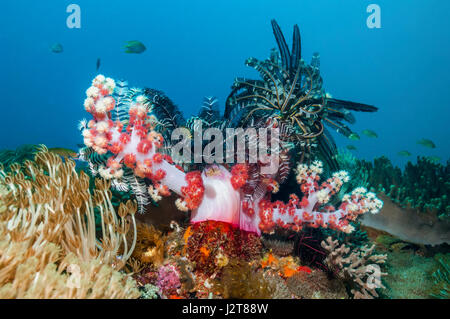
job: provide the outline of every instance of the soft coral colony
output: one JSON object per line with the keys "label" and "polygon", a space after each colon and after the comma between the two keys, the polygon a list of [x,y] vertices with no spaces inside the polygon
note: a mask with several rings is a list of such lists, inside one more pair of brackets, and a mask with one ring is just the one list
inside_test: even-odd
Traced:
{"label": "soft coral colony", "polygon": [[[6,196],[4,202],[8,212],[3,214],[4,228],[10,241],[19,241],[11,230],[18,225],[27,226],[26,219],[45,225],[30,228],[26,234],[36,236],[37,243],[29,242],[30,248],[42,247],[41,241],[48,232],[45,223],[54,222],[61,233],[51,242],[81,261],[91,263],[99,260],[121,280],[121,294],[104,291],[97,296],[136,297],[136,291],[129,284],[130,277],[117,270],[130,270],[146,296],[160,296],[164,298],[197,297],[306,297],[288,288],[287,281],[300,273],[311,274],[311,269],[300,264],[299,258],[263,255],[260,236],[279,232],[301,232],[304,227],[328,228],[347,233],[353,232],[352,222],[362,213],[378,213],[383,203],[374,194],[361,187],[344,196],[337,196],[342,186],[350,179],[346,171],[337,171],[320,184],[320,177],[324,172],[322,161],[312,159],[320,156],[329,167],[337,168],[334,160],[335,144],[323,124],[327,123],[347,136],[352,132],[342,121],[354,122],[350,111],[376,111],[372,106],[331,98],[323,89],[318,54],[309,66],[301,58],[299,27],[295,26],[291,53],[275,20],[272,24],[280,53],[273,50],[270,59],[261,62],[251,58],[246,62],[261,74],[262,80],[237,79],[228,98],[224,117],[217,117],[210,99],[200,116],[195,118],[210,127],[276,127],[280,129],[281,148],[276,152],[280,165],[277,172],[265,175],[260,169],[265,163],[238,163],[230,167],[217,164],[205,166],[200,170],[193,170],[194,165],[175,163],[167,152],[171,130],[181,125],[190,132],[195,129],[193,117],[185,122],[176,107],[162,92],[151,89],[129,89],[126,83],[98,75],[86,93],[85,110],[93,116],[90,120],[82,123],[82,133],[86,147],[81,150],[81,158],[88,162],[91,175],[98,176],[93,197],[89,192],[89,182],[85,174],[77,175],[71,162],[60,162],[43,150],[36,157],[36,164],[27,163],[25,168],[16,167],[2,178]],[[181,214],[190,212],[190,225],[171,224],[172,231],[165,235],[146,225],[136,225],[134,212],[152,214],[150,202],[159,202],[174,193],[179,197],[174,201]],[[289,175],[294,157],[298,160],[296,178],[301,195],[291,194],[287,202],[271,200],[271,194],[276,193]],[[121,205],[117,213],[111,203],[110,186],[122,191],[132,191],[137,201],[137,207],[131,202]],[[247,289],[233,279],[232,272],[253,278],[266,288],[263,295],[249,283]],[[50,187],[49,178],[55,180],[53,191],[55,198],[42,198],[32,193],[31,189]],[[67,263],[62,256],[48,262],[55,270],[54,276],[63,276]],[[14,287],[17,268],[2,281],[8,287]],[[102,230],[95,234],[95,215],[100,217]],[[34,255],[46,254],[35,250]],[[36,197],[39,205],[32,201]],[[61,297],[72,297],[62,293]]]}
{"label": "soft coral colony", "polygon": [[[171,190],[181,197],[176,201],[178,209],[183,211],[192,210],[190,222],[199,222],[210,220],[225,222],[238,226],[241,230],[259,233],[272,231],[277,226],[298,231],[305,225],[312,227],[328,227],[351,233],[351,227],[347,222],[366,212],[377,213],[381,207],[381,202],[371,193],[362,188],[355,189],[351,195],[344,196],[343,202],[337,210],[330,206],[326,206],[323,212],[316,208],[328,203],[330,199],[349,178],[346,172],[340,171],[319,186],[318,181],[323,170],[321,161],[315,161],[311,165],[299,164],[297,170],[297,180],[304,195],[301,201],[294,193],[287,204],[278,201],[273,203],[264,195],[252,203],[242,201],[243,195],[240,189],[246,186],[247,174],[246,164],[236,164],[229,173],[223,166],[210,167],[202,172],[196,171],[184,173],[179,166],[175,165],[169,156],[158,152],[163,144],[163,137],[155,131],[152,125],[151,108],[144,104],[145,96],[138,96],[129,109],[129,119],[126,125],[119,121],[113,121],[110,112],[114,112],[115,100],[111,97],[114,87],[114,81],[99,74],[94,80],[93,85],[87,90],[86,109],[94,116],[83,133],[86,146],[93,148],[97,154],[111,154],[104,166],[99,166],[99,174],[106,179],[120,179],[123,175],[123,166],[132,169],[135,175],[148,180],[152,183],[148,188],[148,193],[154,200],[169,195]],[[212,195],[205,197],[205,191]],[[269,184],[266,190],[268,194]]]}

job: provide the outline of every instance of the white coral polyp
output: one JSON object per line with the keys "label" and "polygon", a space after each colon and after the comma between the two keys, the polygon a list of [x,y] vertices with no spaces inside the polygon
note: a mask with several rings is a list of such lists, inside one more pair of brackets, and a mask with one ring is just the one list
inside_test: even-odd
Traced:
{"label": "white coral polyp", "polygon": [[330,200],[329,193],[327,189],[323,189],[316,192],[317,200],[318,202],[322,204],[326,203]]}
{"label": "white coral polyp", "polygon": [[178,210],[185,212],[189,211],[188,210],[188,208],[186,203],[183,199],[182,201],[180,198],[175,201],[175,204]]}
{"label": "white coral polyp", "polygon": [[112,111],[110,110],[114,109],[114,99],[112,97],[108,96],[109,97],[105,97],[102,101],[107,111]]}
{"label": "white coral polyp", "polygon": [[93,85],[95,84],[99,84],[104,82],[105,80],[105,76],[101,74],[100,74],[96,76],[93,81]]}
{"label": "white coral polyp", "polygon": [[100,121],[102,122],[98,122],[96,128],[97,132],[102,133],[104,133],[108,131],[109,127],[108,123],[105,121]]}
{"label": "white coral polyp", "polygon": [[104,99],[99,99],[95,105],[95,109],[97,113],[106,113],[108,110],[107,106],[104,102]]}
{"label": "white coral polyp", "polygon": [[97,147],[105,148],[107,146],[108,140],[103,136],[99,136],[95,137],[94,141],[95,145],[99,146]]}
{"label": "white coral polyp", "polygon": [[318,175],[322,174],[323,170],[323,163],[319,161],[315,160],[311,166],[310,165],[310,170],[314,173]]}
{"label": "white coral polyp", "polygon": [[160,196],[158,190],[151,185],[148,188],[148,192],[153,201],[157,202],[161,200],[162,198],[162,196]]}
{"label": "white coral polyp", "polygon": [[113,173],[114,178],[119,179],[123,177],[123,173],[124,173],[122,169],[117,170],[114,174]]}
{"label": "white coral polyp", "polygon": [[367,191],[367,189],[363,187],[357,187],[359,188],[355,188],[352,193],[354,195],[362,195],[366,193]]}
{"label": "white coral polyp", "polygon": [[86,97],[84,104],[85,110],[89,112],[91,109],[93,105],[94,107],[94,99],[90,97],[88,97],[87,99]]}
{"label": "white coral polyp", "polygon": [[94,99],[98,97],[100,92],[98,88],[94,86],[91,86],[86,92],[87,97],[89,97]]}
{"label": "white coral polyp", "polygon": [[338,178],[341,182],[341,184],[344,183],[348,182],[350,178],[348,172],[344,171],[340,171],[333,174],[333,177]]}
{"label": "white coral polyp", "polygon": [[110,91],[111,94],[114,90],[116,85],[114,80],[111,78],[106,78],[105,83],[105,85],[106,89]]}
{"label": "white coral polyp", "polygon": [[110,179],[114,176],[110,173],[110,170],[109,169],[104,167],[100,167],[98,170],[101,177],[105,179]]}

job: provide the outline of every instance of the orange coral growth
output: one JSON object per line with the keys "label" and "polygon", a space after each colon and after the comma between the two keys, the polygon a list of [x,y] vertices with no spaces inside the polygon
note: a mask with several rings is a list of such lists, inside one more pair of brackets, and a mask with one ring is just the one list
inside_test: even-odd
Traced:
{"label": "orange coral growth", "polygon": [[278,264],[278,259],[274,257],[272,253],[269,253],[266,257],[261,260],[261,267],[264,268]]}
{"label": "orange coral growth", "polygon": [[183,236],[183,240],[185,244],[186,244],[190,236],[193,234],[191,226],[189,226],[186,230]]}
{"label": "orange coral growth", "polygon": [[209,251],[206,247],[202,247],[201,246],[200,251],[206,258],[209,257],[210,253],[210,249]]}
{"label": "orange coral growth", "polygon": [[282,273],[283,277],[288,278],[292,276],[296,273],[297,273],[297,269],[293,269],[289,266],[287,265],[283,267],[283,269]]}

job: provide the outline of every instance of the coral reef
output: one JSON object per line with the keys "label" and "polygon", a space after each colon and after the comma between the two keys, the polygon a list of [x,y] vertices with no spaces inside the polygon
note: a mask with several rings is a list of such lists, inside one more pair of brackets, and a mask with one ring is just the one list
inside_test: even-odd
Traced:
{"label": "coral reef", "polygon": [[376,255],[372,253],[376,245],[369,247],[365,246],[360,249],[355,249],[350,252],[350,249],[344,245],[340,245],[338,241],[329,237],[322,243],[322,247],[328,251],[328,255],[326,258],[326,263],[335,276],[350,283],[354,286],[351,292],[355,299],[371,299],[378,296],[376,289],[381,288],[385,288],[381,281],[381,277],[388,274],[381,272],[379,265],[384,263],[386,259],[387,255]]}
{"label": "coral reef", "polygon": [[294,298],[291,292],[287,286],[285,280],[280,276],[274,272],[272,271],[265,271],[263,275],[265,280],[269,286],[272,292],[272,299],[292,299]]}
{"label": "coral reef", "polygon": [[[63,163],[59,156],[48,152],[43,146],[35,156],[34,161],[26,160],[21,167],[18,163],[10,165],[10,173],[0,169],[0,177],[2,210],[0,216],[0,295],[5,298],[137,298],[139,294],[134,282],[127,276],[117,271],[122,268],[133,250],[134,242],[128,243],[124,238],[134,220],[133,216],[137,206],[131,202],[121,205],[117,215],[110,202],[109,183],[103,180],[97,180],[93,196],[89,191],[89,177],[83,173],[79,174],[74,170],[75,164],[71,159]],[[101,218],[101,234],[96,236],[95,229],[94,210],[99,210]]]}
{"label": "coral reef", "polygon": [[[273,51],[269,59],[262,62],[252,58],[245,63],[260,72],[261,80],[237,79],[227,100],[224,115],[220,116],[216,98],[207,98],[199,115],[185,121],[177,106],[161,90],[128,88],[128,83],[97,75],[86,92],[84,107],[92,119],[79,123],[85,146],[79,152],[79,158],[87,162],[90,175],[76,169],[71,150],[39,148],[35,157],[16,163],[4,160],[9,169],[0,169],[0,296],[12,298],[141,298],[145,299],[216,298],[348,298],[342,281],[353,283],[351,293],[357,298],[377,297],[376,288],[382,288],[378,264],[384,262],[384,256],[372,254],[373,248],[350,249],[329,239],[321,245],[330,252],[325,261],[338,277],[331,279],[322,270],[309,268],[293,251],[296,244],[291,239],[304,229],[325,229],[330,232],[353,233],[357,217],[366,213],[377,214],[383,203],[364,187],[342,187],[350,180],[347,171],[337,171],[319,185],[323,164],[316,157],[325,161],[332,171],[336,171],[335,143],[323,124],[329,124],[348,137],[352,132],[343,122],[355,123],[351,111],[376,112],[373,106],[335,99],[324,91],[320,74],[320,57],[315,53],[309,66],[302,60],[299,28],[295,25],[292,50],[288,48],[278,24],[273,19],[272,26],[280,52]],[[269,160],[250,161],[251,154],[244,150],[244,161],[234,161],[234,165],[178,163],[169,156],[171,132],[182,127],[187,135],[193,134],[199,124],[209,128],[270,128],[270,145],[279,147],[270,151]],[[156,207],[154,213],[172,209],[166,202],[171,200],[184,217],[160,228],[154,220],[143,218],[137,224],[135,212],[144,213]],[[271,199],[291,173],[291,161],[298,163],[295,179],[300,188],[285,201]],[[265,250],[261,241],[261,234],[285,233],[287,241],[263,239]],[[272,165],[275,160],[280,164],[274,172],[264,173],[262,169]],[[18,154],[6,153],[2,158],[19,158]],[[354,238],[363,238],[357,229]],[[232,154],[237,159],[239,151]]]}

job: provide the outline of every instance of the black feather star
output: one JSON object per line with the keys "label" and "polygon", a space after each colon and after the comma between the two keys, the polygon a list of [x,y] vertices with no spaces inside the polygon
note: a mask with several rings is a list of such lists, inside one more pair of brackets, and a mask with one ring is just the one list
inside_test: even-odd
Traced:
{"label": "black feather star", "polygon": [[336,152],[335,143],[331,135],[324,129],[324,124],[346,136],[352,134],[351,130],[344,122],[352,124],[356,121],[351,111],[373,112],[378,109],[374,106],[331,98],[323,89],[323,82],[320,72],[320,56],[317,52],[313,55],[310,65],[302,59],[300,30],[297,25],[294,26],[292,47],[290,51],[281,29],[275,20],[270,21],[279,51],[272,50],[270,58],[263,61],[251,57],[246,61],[246,65],[256,69],[259,73],[262,79],[256,80],[241,78],[236,78],[226,102],[224,118],[228,125],[245,127],[255,122],[262,123],[261,119],[273,119],[291,127],[292,134],[289,138],[290,142],[294,142],[297,148],[302,154],[301,158],[308,158],[313,148],[318,150],[331,167],[338,167],[333,158]]}

